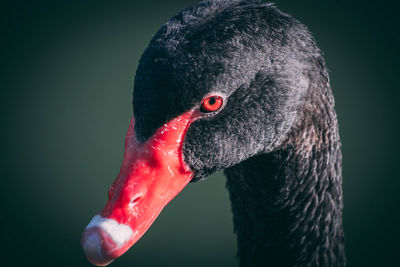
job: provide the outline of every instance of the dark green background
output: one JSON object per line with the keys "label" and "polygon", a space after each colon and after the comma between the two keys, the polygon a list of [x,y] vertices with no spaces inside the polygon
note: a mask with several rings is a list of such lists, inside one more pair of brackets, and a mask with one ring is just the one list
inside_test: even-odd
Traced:
{"label": "dark green background", "polygon": [[[122,157],[124,136],[132,113],[131,98],[133,79],[139,58],[155,31],[177,11],[197,1],[14,1],[8,4],[2,2],[1,81],[1,246],[0,266],[89,266],[80,247],[80,235],[89,220],[105,203],[108,189],[119,169]],[[344,158],[344,222],[349,266],[393,266],[398,264],[400,218],[399,214],[398,135],[397,129],[398,119],[399,36],[397,11],[390,2],[342,1],[292,1],[276,0],[277,6],[309,26],[325,55],[330,71],[340,125]],[[238,266],[235,259],[236,241],[233,232],[228,195],[224,187],[225,180],[220,172],[204,182],[189,185],[164,211],[141,240],[111,266]]]}

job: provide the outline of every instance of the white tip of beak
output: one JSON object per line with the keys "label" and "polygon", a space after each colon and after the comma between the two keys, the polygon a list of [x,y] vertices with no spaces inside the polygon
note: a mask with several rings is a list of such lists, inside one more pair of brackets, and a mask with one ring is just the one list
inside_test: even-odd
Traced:
{"label": "white tip of beak", "polygon": [[84,231],[82,238],[82,246],[87,259],[93,264],[99,266],[105,266],[111,263],[116,258],[112,256],[112,252],[117,250],[126,244],[131,238],[133,233],[129,226],[117,223],[115,220],[107,218],[103,218],[97,214],[91,221]]}

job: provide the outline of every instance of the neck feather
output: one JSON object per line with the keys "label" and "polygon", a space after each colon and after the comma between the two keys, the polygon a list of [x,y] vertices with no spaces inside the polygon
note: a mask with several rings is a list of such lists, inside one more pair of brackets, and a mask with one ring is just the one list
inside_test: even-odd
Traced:
{"label": "neck feather", "polygon": [[235,229],[239,242],[238,253],[241,266],[345,266],[344,241],[342,222],[342,187],[340,142],[337,126],[336,115],[332,106],[314,103],[304,109],[299,123],[294,129],[285,144],[279,149],[271,153],[255,156],[237,165],[225,170],[227,178],[227,187],[230,192]]}

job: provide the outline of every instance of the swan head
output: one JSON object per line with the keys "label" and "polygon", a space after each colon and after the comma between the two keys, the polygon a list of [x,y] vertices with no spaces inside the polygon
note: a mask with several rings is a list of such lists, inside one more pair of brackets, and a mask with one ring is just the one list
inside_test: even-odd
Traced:
{"label": "swan head", "polygon": [[323,60],[315,43],[305,26],[289,16],[281,12],[271,4],[250,3],[246,1],[204,1],[194,8],[185,10],[168,21],[157,33],[142,56],[136,75],[133,97],[133,107],[136,121],[135,130],[140,141],[146,140],[165,122],[191,109],[199,110],[202,102],[209,95],[222,96],[225,105],[217,111],[205,114],[190,125],[183,141],[183,154],[186,162],[195,173],[192,182],[204,178],[216,171],[230,167],[256,154],[273,151],[283,144],[309,97],[311,84],[317,80],[322,70]]}
{"label": "swan head", "polygon": [[110,189],[108,203],[94,218],[83,233],[82,245],[87,258],[95,265],[106,265],[129,249],[146,231],[165,205],[175,197],[189,182],[203,179],[216,171],[228,168],[257,154],[270,152],[280,147],[287,138],[310,94],[310,85],[320,73],[323,63],[320,53],[307,29],[300,23],[271,5],[255,1],[204,1],[193,7],[185,10],[170,19],[155,35],[142,56],[136,73],[133,97],[134,114],[126,137],[124,158],[119,175]]}

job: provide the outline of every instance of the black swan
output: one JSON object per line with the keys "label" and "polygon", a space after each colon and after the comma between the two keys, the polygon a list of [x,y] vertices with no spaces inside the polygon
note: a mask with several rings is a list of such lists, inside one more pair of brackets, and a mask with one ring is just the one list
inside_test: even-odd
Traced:
{"label": "black swan", "polygon": [[344,239],[342,223],[342,187],[340,142],[333,97],[324,60],[307,27],[272,5],[259,0],[206,0],[172,17],[155,35],[142,56],[136,73],[133,97],[133,117],[126,137],[124,158],[119,175],[109,190],[109,202],[92,220],[82,235],[82,245],[88,260],[97,265],[106,265],[129,249],[146,231],[165,205],[189,183],[200,180],[219,170],[224,170],[231,199],[235,232],[238,238],[238,255],[241,266],[345,266]]}

